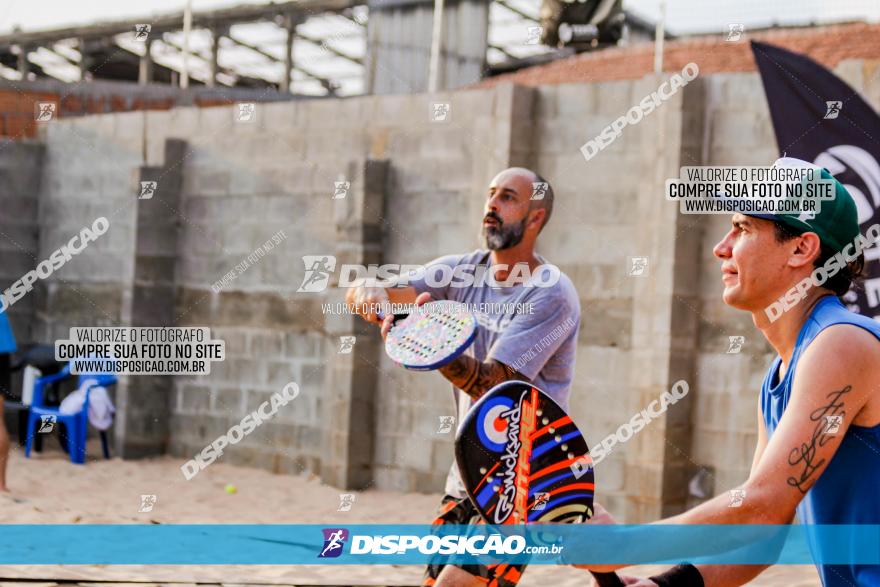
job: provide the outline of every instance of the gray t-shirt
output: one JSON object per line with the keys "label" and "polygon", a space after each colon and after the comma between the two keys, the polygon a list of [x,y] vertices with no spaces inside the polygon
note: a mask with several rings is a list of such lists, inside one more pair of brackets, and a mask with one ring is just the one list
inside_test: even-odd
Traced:
{"label": "gray t-shirt", "polygon": [[[462,272],[479,277],[482,267],[488,268],[491,262],[489,250],[478,250],[464,255],[449,255],[435,259],[407,282],[419,293],[429,292],[434,300],[451,300],[467,304],[479,323],[475,342],[466,353],[481,361],[496,360],[514,369],[548,394],[566,410],[573,376],[580,316],[580,305],[576,290],[568,277],[541,257],[536,256],[543,265],[534,271],[530,283],[505,287],[493,286],[478,278],[473,286],[456,287],[466,280],[456,278],[443,280],[444,274],[449,275],[449,270],[441,266],[453,268],[465,265]],[[454,462],[446,482],[446,493],[459,498],[466,495]],[[459,426],[474,402],[468,395],[453,387]]]}

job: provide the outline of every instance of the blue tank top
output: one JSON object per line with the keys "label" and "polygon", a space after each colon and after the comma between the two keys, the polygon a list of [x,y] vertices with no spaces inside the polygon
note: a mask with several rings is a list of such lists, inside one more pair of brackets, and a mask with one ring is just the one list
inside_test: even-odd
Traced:
{"label": "blue tank top", "polygon": [[[797,508],[799,523],[833,525],[880,524],[880,425],[869,428],[854,425],[849,427],[840,446],[820,478],[807,493]],[[880,322],[847,310],[836,296],[829,296],[819,300],[800,331],[791,361],[782,382],[777,379],[782,358],[777,356],[764,380],[760,398],[763,417],[769,437],[773,434],[787,406],[799,358],[818,334],[827,327],[837,324],[851,324],[865,329],[880,339]],[[824,587],[880,586],[880,566],[853,565],[817,565]],[[816,544],[812,554],[816,558]]]}
{"label": "blue tank top", "polygon": [[16,340],[12,331],[7,315],[5,311],[0,311],[0,353],[12,353],[17,349]]}

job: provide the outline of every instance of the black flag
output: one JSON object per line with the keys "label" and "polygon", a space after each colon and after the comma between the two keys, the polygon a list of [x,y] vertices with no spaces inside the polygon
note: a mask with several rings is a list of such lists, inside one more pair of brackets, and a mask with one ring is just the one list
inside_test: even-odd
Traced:
{"label": "black flag", "polygon": [[[805,56],[771,45],[753,41],[751,47],[762,78],[780,154],[812,162],[826,169],[845,186],[856,202],[862,233],[880,219],[880,117],[857,92],[827,69]],[[880,248],[872,247],[866,251],[866,277],[863,290],[848,292],[844,299],[851,309],[880,320]]]}

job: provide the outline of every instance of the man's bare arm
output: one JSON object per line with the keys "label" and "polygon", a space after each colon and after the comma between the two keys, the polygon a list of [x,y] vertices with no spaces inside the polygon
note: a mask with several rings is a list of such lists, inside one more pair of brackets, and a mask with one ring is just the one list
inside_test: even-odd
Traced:
{"label": "man's bare arm", "polygon": [[[740,507],[730,508],[728,495],[719,495],[688,511],[654,523],[661,524],[709,524],[782,525],[790,523],[803,496],[818,480],[833,457],[849,427],[880,390],[880,373],[875,369],[880,360],[880,348],[872,334],[855,326],[839,325],[830,327],[817,336],[801,357],[795,377],[789,403],[772,437],[758,459],[747,482],[739,488],[745,493]],[[828,427],[827,417],[839,417],[839,427],[832,432]],[[725,577],[717,577],[718,583],[705,582],[707,587],[730,584]],[[607,571],[617,569],[618,565],[597,565],[597,570]]]}
{"label": "man's bare arm", "polygon": [[[705,585],[715,587],[731,587],[746,584],[772,565],[698,565],[697,567],[703,577]],[[757,407],[757,443],[753,458],[750,475],[753,474],[767,446],[768,438],[761,410],[760,403]]]}
{"label": "man's bare arm", "polygon": [[527,378],[508,366],[496,360],[490,360],[486,362],[482,362],[470,356],[462,355],[438,370],[444,377],[471,397],[477,399],[487,391],[502,382],[516,379],[527,382]]}

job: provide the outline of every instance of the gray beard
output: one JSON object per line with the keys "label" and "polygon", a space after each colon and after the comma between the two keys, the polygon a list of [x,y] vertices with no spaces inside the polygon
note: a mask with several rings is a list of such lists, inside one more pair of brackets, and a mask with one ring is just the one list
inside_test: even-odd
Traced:
{"label": "gray beard", "polygon": [[483,226],[481,231],[481,235],[485,248],[495,251],[507,249],[518,245],[523,239],[525,228],[525,218],[517,223],[507,225],[503,225],[499,228]]}

